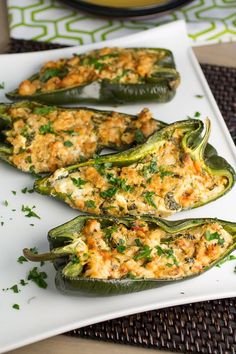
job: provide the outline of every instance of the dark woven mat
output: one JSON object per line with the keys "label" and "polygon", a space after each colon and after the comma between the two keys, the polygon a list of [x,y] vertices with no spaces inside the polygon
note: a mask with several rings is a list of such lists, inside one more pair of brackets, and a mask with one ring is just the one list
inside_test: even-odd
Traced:
{"label": "dark woven mat", "polygon": [[[133,345],[151,348],[161,349],[185,353],[233,354],[236,354],[236,298],[226,299],[202,302],[146,312],[99,323],[72,331],[66,334],[80,337]],[[201,64],[203,71],[210,86],[229,129],[236,144],[236,69],[209,65],[205,64]],[[11,40],[11,47],[10,52],[24,52],[60,48],[60,45],[22,40]]]}

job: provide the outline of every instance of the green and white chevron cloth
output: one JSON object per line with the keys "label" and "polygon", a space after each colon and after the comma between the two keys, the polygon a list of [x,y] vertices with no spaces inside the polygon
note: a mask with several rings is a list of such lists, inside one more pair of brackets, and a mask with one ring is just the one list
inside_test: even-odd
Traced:
{"label": "green and white chevron cloth", "polygon": [[161,24],[180,19],[186,20],[189,37],[195,44],[218,42],[236,41],[236,0],[196,0],[181,8],[163,15],[159,15],[150,19],[134,20],[124,20],[108,19],[93,16],[81,11],[65,5],[55,0],[8,0],[8,4],[11,32],[11,36],[15,38],[29,39],[59,43],[71,45],[77,45],[101,41],[108,39],[115,38],[130,34],[157,26]]}

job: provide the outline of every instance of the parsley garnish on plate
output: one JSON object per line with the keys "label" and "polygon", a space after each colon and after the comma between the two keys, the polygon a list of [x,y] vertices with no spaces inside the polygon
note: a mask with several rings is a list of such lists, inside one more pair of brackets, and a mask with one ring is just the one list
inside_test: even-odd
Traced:
{"label": "parsley garnish on plate", "polygon": [[19,304],[13,304],[12,307],[13,309],[20,310],[20,308]]}
{"label": "parsley garnish on plate", "polygon": [[55,107],[51,106],[47,106],[49,107],[35,107],[33,111],[34,114],[41,115],[46,115],[50,113],[55,110]]}
{"label": "parsley garnish on plate", "polygon": [[0,84],[0,89],[4,89],[5,88],[5,84],[6,83],[2,82]]}
{"label": "parsley garnish on plate", "polygon": [[34,267],[34,268],[30,270],[28,275],[27,280],[31,280],[32,281],[36,284],[41,288],[47,288],[47,284],[45,280],[47,278],[47,274],[44,272],[40,272],[37,267]]}
{"label": "parsley garnish on plate", "polygon": [[34,205],[31,209],[29,206],[26,206],[22,205],[21,211],[25,213],[25,217],[34,217],[40,219],[40,218],[32,209],[36,208],[35,207]]}
{"label": "parsley garnish on plate", "polygon": [[81,188],[81,186],[82,186],[87,183],[87,181],[82,179],[83,178],[78,177],[80,178],[75,178],[71,177],[71,179],[73,183],[76,187]]}
{"label": "parsley garnish on plate", "polygon": [[18,263],[23,264],[24,262],[28,262],[28,260],[23,256],[19,256],[17,260]]}

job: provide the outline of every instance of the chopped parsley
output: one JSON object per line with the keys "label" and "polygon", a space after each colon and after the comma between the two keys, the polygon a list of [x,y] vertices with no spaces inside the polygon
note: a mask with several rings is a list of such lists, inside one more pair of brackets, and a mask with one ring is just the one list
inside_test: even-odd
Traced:
{"label": "chopped parsley", "polygon": [[174,172],[170,171],[164,169],[164,166],[160,166],[159,169],[160,178],[163,180],[165,176],[173,176],[174,174]]}
{"label": "chopped parsley", "polygon": [[126,251],[126,247],[125,244],[124,246],[125,242],[123,239],[119,239],[119,243],[116,247],[116,250],[120,253],[124,253],[125,249]]}
{"label": "chopped parsley", "polygon": [[[150,262],[152,259],[151,255],[152,249],[147,245],[142,245],[141,243],[141,246],[138,252],[133,258],[135,260],[139,260],[144,258],[147,262]],[[137,241],[135,241],[136,243],[137,245]]]}
{"label": "chopped parsley", "polygon": [[13,285],[11,288],[10,286],[10,290],[11,290],[15,293],[19,293],[20,291],[17,284]]}
{"label": "chopped parsley", "polygon": [[221,265],[228,261],[236,260],[236,256],[234,255],[229,255],[227,256],[221,260],[217,263],[216,267],[221,267]]}
{"label": "chopped parsley", "polygon": [[40,218],[32,209],[36,208],[35,207],[34,205],[31,209],[29,206],[26,206],[22,205],[21,211],[25,213],[25,217],[34,217],[40,219]]}
{"label": "chopped parsley", "polygon": [[112,173],[108,173],[106,176],[108,180],[109,183],[121,189],[126,192],[129,192],[133,187],[129,185],[126,184],[126,180],[124,179],[119,178],[115,177]]}
{"label": "chopped parsley", "polygon": [[23,264],[24,262],[28,262],[28,260],[23,256],[19,256],[17,260],[18,263]]}
{"label": "chopped parsley", "polygon": [[68,70],[65,66],[64,68],[49,68],[44,71],[42,75],[40,75],[40,81],[43,82],[47,82],[50,78],[55,77],[57,77],[62,78],[66,76],[68,72]]}
{"label": "chopped parsley", "polygon": [[16,191],[12,190],[14,191],[11,191],[13,195],[16,195]]}
{"label": "chopped parsley", "polygon": [[23,279],[20,280],[20,285],[25,286],[29,283],[27,282]]}
{"label": "chopped parsley", "polygon": [[81,188],[81,186],[82,186],[88,182],[84,180],[79,177],[80,178],[75,178],[71,177],[71,179],[73,183],[76,187]]}
{"label": "chopped parsley", "polygon": [[143,143],[145,141],[145,137],[141,130],[140,129],[136,129],[135,134],[135,142],[139,144]]}
{"label": "chopped parsley", "polygon": [[157,209],[157,207],[155,203],[152,198],[155,194],[155,192],[151,192],[149,191],[144,193],[143,192],[143,196],[144,198],[148,204],[156,209]]}
{"label": "chopped parsley", "polygon": [[20,310],[20,308],[19,304],[13,304],[12,307],[13,309]]}
{"label": "chopped parsley", "polygon": [[5,87],[5,83],[3,82],[1,83],[0,84],[0,89],[4,89]]}
{"label": "chopped parsley", "polygon": [[41,115],[46,115],[55,110],[55,107],[51,106],[46,106],[44,107],[35,107],[33,111],[34,114]]}
{"label": "chopped parsley", "polygon": [[100,192],[100,196],[103,198],[111,198],[117,193],[118,189],[118,187],[114,187],[116,186],[109,188],[107,190]]}
{"label": "chopped parsley", "polygon": [[48,123],[39,127],[39,132],[42,136],[43,135],[50,133],[51,134],[55,134],[55,132],[52,126],[52,122],[50,120]]}
{"label": "chopped parsley", "polygon": [[29,193],[33,193],[34,191],[34,189],[30,189],[27,187],[26,187],[22,189],[21,188],[21,192],[24,194]]}
{"label": "chopped parsley", "polygon": [[4,200],[2,204],[7,207],[9,204],[7,200]]}
{"label": "chopped parsley", "polygon": [[118,230],[118,226],[116,225],[112,226],[111,226],[107,228],[106,227],[105,234],[105,239],[108,241],[110,241],[112,237],[112,234]]}
{"label": "chopped parsley", "polygon": [[194,96],[197,98],[203,98],[205,96],[198,94]]}
{"label": "chopped parsley", "polygon": [[44,272],[40,272],[37,267],[34,267],[34,268],[30,270],[28,275],[27,280],[31,280],[32,281],[36,284],[41,288],[47,288],[47,284],[45,280],[47,278],[47,274]]}
{"label": "chopped parsley", "polygon": [[170,263],[165,264],[169,267],[170,267],[174,265],[178,266],[179,264],[174,254],[174,250],[170,248],[171,249],[165,249],[158,245],[157,247],[156,245],[157,254],[158,256],[162,256],[162,255],[166,257],[168,259],[172,259],[174,264]]}
{"label": "chopped parsley", "polygon": [[2,222],[1,220],[1,226],[5,225],[4,224],[3,220]]}
{"label": "chopped parsley", "polygon": [[200,117],[201,114],[199,112],[195,112],[194,117],[196,118]]}
{"label": "chopped parsley", "polygon": [[25,162],[30,163],[32,163],[32,159],[31,156],[27,156],[25,159]]}
{"label": "chopped parsley", "polygon": [[213,240],[217,240],[217,243],[222,246],[222,244],[223,246],[225,241],[224,238],[222,238],[218,232],[211,233],[211,232],[207,230],[205,234],[206,240],[209,242]]}
{"label": "chopped parsley", "polygon": [[92,209],[96,208],[95,202],[92,200],[86,200],[85,202],[85,206],[88,208],[94,208]]}
{"label": "chopped parsley", "polygon": [[71,141],[67,140],[68,141],[65,141],[63,145],[67,147],[69,147],[73,146],[73,143]]}

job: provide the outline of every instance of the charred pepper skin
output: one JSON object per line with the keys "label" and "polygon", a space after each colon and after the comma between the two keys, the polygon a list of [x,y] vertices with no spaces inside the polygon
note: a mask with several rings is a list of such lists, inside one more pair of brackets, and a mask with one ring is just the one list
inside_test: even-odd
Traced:
{"label": "charred pepper skin", "polygon": [[[191,208],[199,207],[219,198],[228,192],[233,186],[235,182],[235,172],[231,165],[223,158],[217,155],[216,151],[212,146],[208,144],[208,140],[210,132],[210,122],[207,120],[206,130],[203,136],[201,134],[205,125],[201,121],[192,119],[192,120],[179,121],[169,125],[160,130],[155,133],[143,144],[120,153],[101,156],[97,159],[92,160],[65,168],[63,171],[70,174],[76,171],[81,167],[98,165],[99,164],[103,165],[110,164],[121,167],[140,161],[149,154],[155,151],[156,146],[175,130],[177,128],[182,129],[186,132],[182,140],[182,146],[185,152],[202,164],[205,169],[212,175],[223,176],[227,178],[228,182],[224,189],[218,194],[204,201],[201,200],[196,202]],[[50,176],[36,180],[34,187],[38,193],[55,197],[64,201],[67,203],[66,194],[56,192],[50,182]],[[157,208],[156,210],[155,216],[160,216]],[[111,213],[107,209],[106,214]],[[104,213],[101,210],[99,214]]]}
{"label": "charred pepper skin", "polygon": [[[89,104],[123,104],[135,102],[149,102],[151,101],[161,103],[170,101],[174,96],[177,88],[180,82],[180,76],[175,68],[175,64],[172,52],[166,49],[158,48],[132,48],[133,50],[144,49],[159,52],[164,52],[165,54],[164,58],[160,59],[157,64],[158,68],[155,76],[139,83],[121,83],[106,79],[96,81],[85,84],[43,92],[39,91],[31,95],[26,96],[19,95],[18,88],[6,94],[7,98],[13,101],[22,100],[22,99],[31,100],[46,104],[61,105],[82,103]],[[28,79],[31,82],[40,79],[40,74],[36,73]]]}
{"label": "charred pepper skin", "polygon": [[[130,124],[128,124],[124,132],[132,130],[135,134],[135,129],[133,123],[138,119],[138,115],[132,115],[124,113],[105,110],[99,110],[91,108],[83,107],[75,107],[69,108],[57,106],[49,106],[40,104],[35,102],[27,101],[21,101],[21,102],[10,104],[0,103],[0,160],[3,160],[13,166],[16,167],[13,163],[10,158],[14,154],[13,150],[13,146],[7,142],[5,134],[13,127],[14,121],[18,119],[11,116],[8,112],[9,108],[24,109],[29,109],[31,114],[36,110],[43,110],[52,109],[59,112],[62,111],[84,111],[93,112],[99,116],[96,119],[96,124],[94,123],[95,128],[95,132],[98,136],[97,130],[101,124],[115,113],[119,114],[126,119],[130,119]],[[115,141],[111,141],[107,144],[97,144],[96,154],[99,154],[102,150],[106,148],[113,149],[116,151],[122,151],[131,147],[131,146],[136,144],[135,137],[132,142],[128,144],[124,142],[120,145]],[[167,124],[161,121],[151,118],[151,123],[155,122],[155,130],[159,130],[166,126]],[[43,173],[54,172],[52,171],[46,171],[42,170],[40,171],[35,171],[38,173]],[[94,154],[91,154],[90,158],[92,158]],[[25,123],[27,125],[27,119]],[[58,132],[57,135],[61,135]]]}
{"label": "charred pepper skin", "polygon": [[114,295],[131,293],[159,287],[195,277],[210,269],[232,252],[236,247],[236,223],[213,218],[207,218],[185,219],[175,221],[171,221],[146,215],[139,217],[138,220],[142,220],[152,225],[152,227],[160,228],[169,234],[177,234],[192,228],[214,223],[220,224],[233,238],[233,242],[221,257],[214,261],[208,266],[204,267],[198,274],[190,275],[184,277],[172,279],[133,279],[129,278],[115,279],[109,279],[87,278],[82,276],[72,277],[65,276],[62,269],[68,264],[69,260],[68,254],[59,254],[54,251],[60,247],[62,248],[72,242],[74,232],[80,233],[87,220],[94,219],[106,225],[113,225],[124,224],[127,226],[131,225],[137,218],[129,216],[121,218],[117,218],[108,216],[81,215],[68,222],[49,231],[48,235],[48,239],[51,251],[49,253],[34,255],[28,249],[24,249],[24,254],[30,261],[43,261],[52,260],[57,271],[55,279],[55,283],[58,290],[64,293],[78,295],[82,292],[99,295]]}

